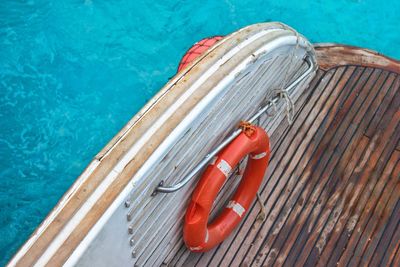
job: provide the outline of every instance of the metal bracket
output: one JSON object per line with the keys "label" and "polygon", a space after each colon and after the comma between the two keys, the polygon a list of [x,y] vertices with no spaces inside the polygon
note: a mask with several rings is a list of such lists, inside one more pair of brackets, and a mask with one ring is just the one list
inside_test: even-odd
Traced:
{"label": "metal bracket", "polygon": [[[211,159],[216,155],[227,145],[237,137],[242,131],[242,129],[237,129],[220,144],[211,152],[205,156],[205,157],[189,174],[185,176],[183,180],[174,185],[168,186],[164,186],[164,180],[161,181],[158,187],[157,186],[151,196],[155,196],[158,192],[165,193],[171,193],[176,191],[180,189],[188,183],[202,168],[206,166]],[[307,76],[315,69],[315,65],[314,61],[310,57],[309,55],[304,58],[309,67],[306,71],[288,86],[285,90],[286,94],[290,94],[297,85]],[[254,115],[247,121],[251,123],[255,122],[263,113],[267,112],[269,108],[275,104],[281,99],[280,96],[276,96],[271,100]]]}

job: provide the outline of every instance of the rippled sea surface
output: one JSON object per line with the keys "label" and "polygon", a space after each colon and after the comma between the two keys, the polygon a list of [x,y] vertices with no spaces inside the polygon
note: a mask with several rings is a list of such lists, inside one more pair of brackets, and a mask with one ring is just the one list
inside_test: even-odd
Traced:
{"label": "rippled sea surface", "polygon": [[190,45],[203,37],[219,34],[226,34],[252,23],[270,21],[281,21],[290,25],[309,38],[313,42],[337,42],[367,47],[396,58],[400,58],[400,1],[337,0],[333,1],[246,1],[242,0],[232,1],[116,1],[74,0],[44,1],[40,0],[20,1],[0,0],[0,266],[5,264],[44,218],[93,157],[142,106],[174,75],[179,59]]}

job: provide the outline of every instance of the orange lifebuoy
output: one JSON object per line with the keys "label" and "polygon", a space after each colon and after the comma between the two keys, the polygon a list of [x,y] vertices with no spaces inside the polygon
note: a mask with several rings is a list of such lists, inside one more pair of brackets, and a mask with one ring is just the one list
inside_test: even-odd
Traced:
{"label": "orange lifebuoy", "polygon": [[[264,176],[269,160],[270,153],[269,138],[266,132],[260,127],[253,126],[252,131],[244,131],[222,150],[211,164],[206,169],[193,193],[192,198],[186,213],[184,225],[184,240],[186,245],[191,251],[202,252],[209,250],[223,241],[233,231],[249,208],[256,195]],[[233,197],[220,215],[209,224],[208,223],[210,213],[214,202],[220,190],[231,172],[245,155],[249,155],[246,168],[241,181]]]}
{"label": "orange lifebuoy", "polygon": [[178,72],[184,68],[204,52],[211,47],[217,42],[223,38],[223,36],[213,36],[215,37],[211,37],[205,38],[194,44],[185,54],[181,60],[178,67]]}

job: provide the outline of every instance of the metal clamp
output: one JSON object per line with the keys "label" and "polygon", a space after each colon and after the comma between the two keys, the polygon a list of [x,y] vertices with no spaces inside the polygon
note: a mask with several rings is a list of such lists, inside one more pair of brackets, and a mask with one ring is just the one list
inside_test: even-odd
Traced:
{"label": "metal clamp", "polygon": [[[227,145],[237,137],[242,131],[242,129],[237,129],[220,144],[211,152],[205,156],[205,158],[181,181],[174,185],[168,186],[164,186],[164,180],[161,181],[159,185],[155,190],[152,195],[156,195],[158,192],[167,193],[171,193],[176,191],[180,189],[188,183],[202,168],[206,166],[211,159],[216,155]],[[285,89],[286,93],[290,94],[297,85],[309,74],[314,70],[315,64],[313,60],[311,60],[309,56],[306,56],[304,60],[306,61],[309,67],[304,73],[293,82]],[[256,120],[272,106],[276,104],[279,100],[281,96],[276,96],[271,100],[254,115],[247,121],[251,123],[255,122]]]}

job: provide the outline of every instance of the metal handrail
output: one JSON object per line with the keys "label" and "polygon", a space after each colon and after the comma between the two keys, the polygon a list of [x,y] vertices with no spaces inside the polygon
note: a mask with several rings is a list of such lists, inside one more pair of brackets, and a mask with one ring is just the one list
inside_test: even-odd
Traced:
{"label": "metal handrail", "polygon": [[[242,131],[242,128],[236,130],[229,136],[211,152],[205,156],[205,158],[181,181],[174,185],[168,186],[164,186],[164,180],[161,181],[158,187],[157,186],[153,194],[154,195],[159,192],[166,193],[171,193],[176,191],[180,189],[184,186],[217,154],[227,145],[237,137]],[[288,86],[284,91],[288,94],[290,94],[296,85],[297,85],[309,74],[315,69],[315,64],[308,55],[304,59],[307,63],[309,67],[306,71]],[[277,103],[281,97],[277,95],[271,100],[254,115],[247,121],[251,123],[255,122],[263,113],[267,112],[269,108]]]}

